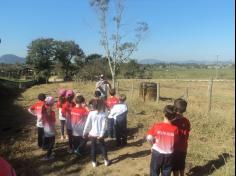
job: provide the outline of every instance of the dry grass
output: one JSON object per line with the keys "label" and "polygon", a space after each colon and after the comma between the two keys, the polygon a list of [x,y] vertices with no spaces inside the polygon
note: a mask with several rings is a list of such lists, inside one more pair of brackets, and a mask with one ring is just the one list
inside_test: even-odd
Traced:
{"label": "dry grass", "polygon": [[[11,140],[5,140],[1,143],[0,150],[1,154],[10,160],[19,175],[41,175],[53,176],[60,175],[78,175],[87,176],[98,175],[120,176],[124,175],[131,176],[138,176],[149,175],[150,150],[150,146],[143,141],[146,131],[153,123],[162,119],[162,109],[167,104],[173,103],[169,101],[162,101],[158,104],[155,102],[144,102],[139,96],[138,88],[140,82],[137,80],[133,82],[135,88],[133,94],[131,90],[132,81],[128,80],[119,80],[119,93],[123,93],[127,95],[127,102],[129,107],[128,126],[130,130],[129,135],[128,147],[120,149],[115,148],[112,143],[108,143],[109,151],[108,156],[114,162],[109,168],[101,165],[94,170],[91,166],[89,156],[81,158],[66,154],[66,143],[59,140],[57,135],[55,150],[56,158],[54,161],[46,162],[40,160],[45,153],[37,149],[34,123],[34,119],[30,116],[23,129],[17,134],[6,135]],[[235,135],[234,137],[235,128],[234,124],[235,100],[234,82],[226,82],[214,83],[213,90],[212,111],[207,114],[207,82],[173,82],[161,81],[161,96],[169,98],[177,98],[183,95],[187,86],[189,87],[188,106],[188,110],[186,115],[190,120],[192,127],[189,143],[189,148],[187,158],[187,171],[191,176],[204,175],[234,175],[235,167],[234,145]],[[84,83],[74,83],[58,83],[45,85],[35,86],[25,91],[20,99],[14,103],[22,107],[26,108],[35,101],[38,93],[43,92],[50,95],[57,96],[57,90],[60,88],[70,88],[81,92],[88,99],[92,98],[95,84],[94,82]],[[21,112],[19,111],[17,115],[22,118]],[[13,119],[8,122],[13,123]],[[57,129],[59,133],[59,124]]]}

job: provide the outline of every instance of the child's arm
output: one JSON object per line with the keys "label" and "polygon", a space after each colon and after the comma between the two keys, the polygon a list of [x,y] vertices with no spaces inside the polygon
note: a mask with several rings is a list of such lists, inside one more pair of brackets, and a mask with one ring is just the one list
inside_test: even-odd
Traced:
{"label": "child's arm", "polygon": [[153,127],[148,130],[146,139],[149,144],[152,145],[154,144],[156,140],[154,136],[155,136],[155,127],[156,125],[155,124],[152,126]]}
{"label": "child's arm", "polygon": [[35,110],[35,105],[32,105],[32,106],[28,108],[28,112],[33,115],[36,116],[36,114],[34,110]]}

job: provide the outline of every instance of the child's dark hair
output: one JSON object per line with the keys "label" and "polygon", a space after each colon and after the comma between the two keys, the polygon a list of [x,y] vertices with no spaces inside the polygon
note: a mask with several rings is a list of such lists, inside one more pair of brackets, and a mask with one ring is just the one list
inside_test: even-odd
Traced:
{"label": "child's dark hair", "polygon": [[181,114],[185,112],[187,107],[187,101],[186,101],[183,99],[179,98],[174,101],[174,105],[176,110],[176,112],[181,113]]}
{"label": "child's dark hair", "polygon": [[81,95],[80,95],[78,97],[77,95],[75,102],[77,103],[75,104],[80,104],[85,102],[85,98]]}
{"label": "child's dark hair", "polygon": [[75,96],[70,96],[66,98],[66,101],[71,103],[73,101],[74,97]]}
{"label": "child's dark hair", "polygon": [[95,91],[94,96],[96,97],[100,97],[101,96],[101,92],[99,91]]}
{"label": "child's dark hair", "polygon": [[175,106],[171,105],[166,105],[163,111],[163,113],[164,113],[166,118],[170,121],[174,119],[176,115]]}
{"label": "child's dark hair", "polygon": [[126,98],[126,95],[122,94],[119,96],[120,103],[121,102],[125,102]]}
{"label": "child's dark hair", "polygon": [[42,101],[44,101],[46,97],[47,96],[43,93],[41,93],[38,95],[38,99]]}
{"label": "child's dark hair", "polygon": [[96,110],[100,112],[105,112],[105,102],[104,101],[100,99],[96,99],[95,101],[94,99],[93,106],[94,110]]}
{"label": "child's dark hair", "polygon": [[117,89],[113,88],[109,90],[110,95],[113,96],[116,94],[116,90]]}

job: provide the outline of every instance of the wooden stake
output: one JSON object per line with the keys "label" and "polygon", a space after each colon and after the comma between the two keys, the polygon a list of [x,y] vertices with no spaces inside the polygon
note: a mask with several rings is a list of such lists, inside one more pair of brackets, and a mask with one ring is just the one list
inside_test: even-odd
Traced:
{"label": "wooden stake", "polygon": [[212,111],[211,110],[212,96],[212,91],[213,83],[213,79],[212,77],[209,81],[208,90],[208,112]]}

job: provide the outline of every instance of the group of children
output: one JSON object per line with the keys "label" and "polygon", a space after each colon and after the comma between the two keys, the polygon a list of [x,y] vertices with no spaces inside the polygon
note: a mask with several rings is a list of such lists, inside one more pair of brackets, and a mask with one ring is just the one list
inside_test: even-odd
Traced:
{"label": "group of children", "polygon": [[[111,138],[116,138],[117,146],[123,146],[127,144],[127,115],[128,109],[125,101],[127,97],[123,94],[118,97],[115,96],[116,92],[115,89],[110,89],[110,97],[106,98],[101,97],[101,91],[95,91],[93,99],[87,104],[84,96],[80,94],[76,96],[74,92],[75,91],[62,89],[58,93],[58,97],[57,106],[61,129],[61,140],[68,139],[68,153],[74,153],[79,156],[83,155],[87,142],[91,140],[91,152],[92,166],[97,167],[96,156],[96,151],[98,146],[104,158],[105,167],[110,164],[107,154],[107,150],[104,138],[108,136]],[[53,109],[54,103],[54,98],[41,93],[38,96],[38,101],[28,109],[29,112],[37,117],[38,139],[38,146],[48,152],[43,160],[49,160],[55,158],[52,150],[55,143],[55,126],[56,120],[55,113]],[[66,136],[65,133],[65,128],[66,130]]]}
{"label": "group of children", "polygon": [[147,140],[152,146],[152,150],[151,148],[152,153],[150,167],[150,176],[159,176],[160,172],[164,176],[170,176],[172,171],[173,171],[174,176],[184,176],[185,164],[186,156],[187,154],[188,140],[190,129],[190,123],[188,119],[182,115],[186,110],[187,106],[187,102],[182,99],[177,99],[174,101],[174,105],[166,105],[163,111],[164,115],[164,120],[161,122],[155,124],[151,127],[147,133]]}
{"label": "group of children", "polygon": [[[125,102],[126,96],[122,94],[119,98],[115,96],[116,92],[115,89],[109,89],[110,97],[107,98],[102,96],[100,91],[96,90],[94,94],[94,98],[87,104],[82,94],[75,96],[75,93],[71,90],[65,90],[63,89],[59,91],[59,97],[57,103],[57,107],[59,111],[59,118],[61,126],[61,140],[68,139],[68,153],[74,153],[79,156],[83,155],[86,144],[90,139],[91,143],[91,158],[93,167],[97,167],[96,156],[96,151],[98,146],[104,158],[105,167],[110,164],[107,153],[104,137],[114,138],[115,135],[117,146],[125,146],[127,143],[127,118],[128,108]],[[186,111],[187,103],[184,99],[178,99],[174,101],[174,105],[166,105],[163,111],[164,115],[164,121],[155,124],[147,131],[147,140],[152,146],[152,153],[150,167],[150,176],[158,176],[161,172],[163,176],[168,176],[173,171],[174,176],[184,175],[185,163],[187,151],[190,126],[189,120],[182,115]],[[36,116],[37,116],[38,140],[38,146],[48,151],[44,159],[47,160],[54,158],[52,151],[55,141],[55,126],[56,120],[55,113],[53,110],[54,98],[41,93],[38,96],[39,101],[37,102],[29,108],[29,112]],[[67,134],[65,137],[65,126]]]}

